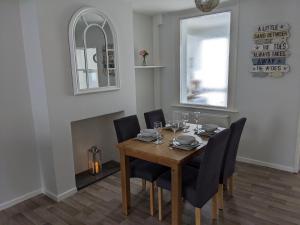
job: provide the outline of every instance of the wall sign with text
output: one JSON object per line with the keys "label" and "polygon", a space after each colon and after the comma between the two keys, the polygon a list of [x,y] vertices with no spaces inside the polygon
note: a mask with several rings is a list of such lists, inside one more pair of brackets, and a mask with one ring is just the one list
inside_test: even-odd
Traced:
{"label": "wall sign with text", "polygon": [[252,51],[252,65],[253,63],[252,71],[255,75],[262,76],[280,77],[289,72],[291,67],[287,63],[287,59],[290,55],[289,48],[288,39],[290,35],[290,28],[289,24],[270,24],[268,25],[263,25],[259,26],[253,36],[254,44]]}

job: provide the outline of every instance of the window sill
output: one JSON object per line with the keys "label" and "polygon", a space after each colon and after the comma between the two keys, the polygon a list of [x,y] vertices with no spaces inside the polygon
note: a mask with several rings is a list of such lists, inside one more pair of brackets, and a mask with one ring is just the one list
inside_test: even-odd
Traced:
{"label": "window sill", "polygon": [[199,109],[218,112],[226,112],[233,113],[237,113],[239,112],[235,109],[224,108],[208,107],[198,105],[188,104],[173,104],[175,105],[171,105],[173,106],[171,107],[182,108]]}

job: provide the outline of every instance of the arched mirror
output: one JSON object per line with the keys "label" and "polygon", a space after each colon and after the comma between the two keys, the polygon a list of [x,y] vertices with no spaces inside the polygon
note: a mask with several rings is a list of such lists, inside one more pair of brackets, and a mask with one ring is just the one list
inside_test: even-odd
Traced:
{"label": "arched mirror", "polygon": [[72,70],[74,94],[75,95],[106,91],[118,90],[120,87],[117,59],[117,43],[116,34],[110,21],[105,15],[95,8],[84,8],[75,13],[70,23],[69,32],[70,49],[72,65]]}

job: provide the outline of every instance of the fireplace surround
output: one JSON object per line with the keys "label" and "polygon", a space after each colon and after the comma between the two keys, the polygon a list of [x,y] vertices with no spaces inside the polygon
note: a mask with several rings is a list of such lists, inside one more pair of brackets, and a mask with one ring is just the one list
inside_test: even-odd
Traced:
{"label": "fireplace surround", "polygon": [[81,189],[106,177],[118,171],[119,171],[119,157],[115,146],[117,142],[113,125],[113,120],[122,116],[124,112],[117,112],[110,114],[71,122],[71,127],[74,161],[75,177],[77,189]]}

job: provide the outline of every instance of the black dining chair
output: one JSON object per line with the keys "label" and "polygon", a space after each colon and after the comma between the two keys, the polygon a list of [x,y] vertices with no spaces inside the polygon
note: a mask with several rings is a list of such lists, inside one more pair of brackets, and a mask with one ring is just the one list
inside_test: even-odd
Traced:
{"label": "black dining chair", "polygon": [[[231,131],[228,143],[225,152],[220,176],[218,197],[219,201],[218,207],[222,210],[224,208],[223,193],[224,184],[228,184],[228,190],[231,195],[232,195],[233,191],[233,184],[235,168],[237,153],[241,135],[247,119],[246,118],[242,118],[237,121],[232,123],[230,127],[230,131]],[[199,168],[202,159],[199,156],[194,158],[187,164],[196,168]]]}
{"label": "black dining chair", "polygon": [[166,123],[163,111],[161,110],[163,109],[159,109],[157,110],[156,110],[144,113],[145,120],[146,124],[146,127],[149,129],[153,129],[154,125],[154,122],[162,122],[162,126],[165,127]]}
{"label": "black dining chair", "polygon": [[233,193],[234,176],[237,154],[241,136],[243,131],[243,129],[247,120],[246,118],[242,118],[232,123],[230,127],[231,133],[227,147],[225,151],[225,153],[223,161],[219,184],[219,209],[224,209],[223,192],[224,184],[228,184],[228,191],[231,196]]}
{"label": "black dining chair", "polygon": [[[150,215],[153,216],[154,214],[154,183],[159,176],[168,170],[168,168],[157,164],[152,163],[139,159],[133,158],[129,158],[130,166],[130,178],[141,178],[143,183],[143,188],[145,188],[146,184],[145,182],[148,181],[150,185]],[[119,143],[136,137],[140,131],[140,127],[138,119],[136,115],[132,115],[134,116],[130,116],[123,118],[114,120],[114,124],[117,136],[118,141]]]}
{"label": "black dining chair", "polygon": [[[196,225],[201,225],[201,208],[212,198],[212,219],[217,219],[217,196],[219,181],[220,173],[222,165],[223,158],[230,134],[230,130],[226,129],[217,134],[209,139],[205,151],[204,151],[200,167],[198,168],[192,167],[187,165],[183,166],[182,173],[182,197],[189,202],[195,207],[195,221]],[[160,176],[156,182],[158,187],[159,215],[159,220],[162,220],[162,203],[163,189],[171,190],[171,172],[169,171]]]}

